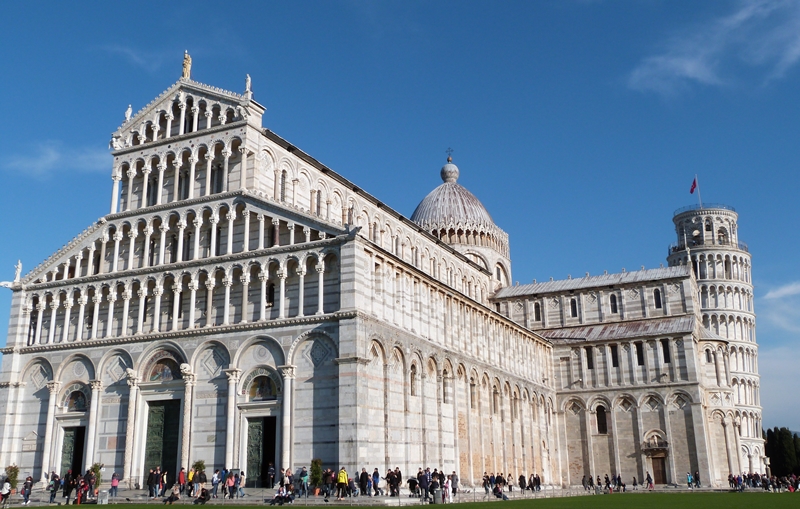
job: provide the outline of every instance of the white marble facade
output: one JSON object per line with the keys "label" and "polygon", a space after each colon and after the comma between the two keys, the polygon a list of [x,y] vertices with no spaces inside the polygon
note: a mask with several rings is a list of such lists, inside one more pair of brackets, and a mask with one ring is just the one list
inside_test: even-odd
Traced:
{"label": "white marble facade", "polygon": [[[18,463],[23,473],[42,480],[46,471],[103,463],[133,487],[155,463],[177,470],[202,458],[208,466],[246,469],[253,483],[269,461],[294,470],[319,457],[328,468],[399,468],[408,473],[423,465],[458,471],[464,483],[477,482],[484,471],[540,474],[546,483],[573,485],[585,474],[623,473],[640,476],[663,456],[666,481],[679,480],[682,470],[693,467],[717,482],[728,469],[762,469],[754,339],[720,335],[721,314],[703,311],[698,282],[704,279],[675,257],[674,267],[637,278],[618,274],[619,301],[612,312],[606,281],[527,288],[512,285],[508,238],[474,196],[457,183],[458,169],[450,160],[440,172],[444,182],[427,197],[409,220],[261,125],[264,108],[254,100],[249,85],[242,95],[199,84],[186,76],[114,131],[111,211],[12,285],[12,311],[0,378],[0,464]],[[609,415],[606,433],[596,433],[598,404]],[[641,367],[636,363],[637,344],[649,349]],[[640,294],[662,291],[658,307]],[[750,465],[741,460],[742,443],[748,448]],[[752,304],[740,318],[753,320]]]}

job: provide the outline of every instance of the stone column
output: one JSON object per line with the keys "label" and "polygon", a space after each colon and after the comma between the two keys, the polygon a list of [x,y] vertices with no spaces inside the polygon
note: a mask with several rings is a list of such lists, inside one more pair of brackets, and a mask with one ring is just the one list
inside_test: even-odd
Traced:
{"label": "stone column", "polygon": [[85,290],[81,290],[81,295],[78,299],[79,309],[79,313],[77,322],[76,327],[76,341],[80,341],[82,339],[83,331],[83,326],[85,311],[85,306],[88,302],[88,298],[84,294]]}
{"label": "stone column", "polygon": [[129,489],[133,489],[135,480],[132,470],[132,462],[134,445],[135,427],[136,411],[138,404],[138,388],[139,380],[134,370],[129,368],[126,373],[127,383],[129,387],[129,392],[127,413],[124,456],[123,473],[123,478],[127,480]]}
{"label": "stone column", "polygon": [[246,208],[243,210],[244,226],[243,239],[243,243],[242,252],[249,252],[250,232],[250,221],[251,211]]}
{"label": "stone column", "polygon": [[156,194],[156,205],[160,205],[162,203],[163,183],[164,173],[166,169],[166,164],[162,161],[157,165],[158,173],[158,184],[157,182],[158,188]]}
{"label": "stone column", "polygon": [[232,153],[229,148],[225,148],[222,152],[223,158],[223,179],[222,192],[228,192],[229,176],[228,174],[229,170],[229,165],[230,157]]}
{"label": "stone column", "polygon": [[200,246],[200,239],[201,227],[203,223],[202,217],[198,216],[193,220],[194,230],[194,240],[193,249],[192,260],[196,260],[199,258]]}
{"label": "stone column", "polygon": [[40,299],[35,306],[35,310],[37,311],[37,317],[35,333],[34,338],[34,343],[39,344],[41,340],[41,332],[43,317],[43,312],[45,305],[42,301],[43,296],[40,296]]}
{"label": "stone column", "polygon": [[267,288],[268,274],[262,269],[258,276],[259,280],[261,284],[260,291],[260,299],[259,320],[263,322],[266,318],[266,308]]}
{"label": "stone column", "polygon": [[165,116],[167,123],[165,135],[165,139],[170,137],[171,134],[172,122],[174,120],[174,116],[171,111]]}
{"label": "stone column", "polygon": [[163,223],[159,227],[160,232],[161,232],[159,244],[159,256],[158,265],[164,265],[165,263],[166,232],[169,231],[169,226]]}
{"label": "stone column", "polygon": [[116,213],[118,208],[119,192],[119,185],[121,178],[121,176],[118,171],[115,170],[112,176],[113,183],[112,188],[112,196],[110,213],[112,214]]}
{"label": "stone column", "polygon": [[135,240],[138,235],[135,225],[128,231],[129,245],[128,261],[127,264],[126,269],[129,270],[133,268],[134,261],[135,247]]}
{"label": "stone column", "polygon": [[139,303],[137,325],[135,334],[138,335],[143,333],[143,327],[145,308],[145,300],[147,296],[147,290],[145,287],[144,289],[140,288],[137,293],[139,298]]}
{"label": "stone column", "polygon": [[135,168],[130,168],[126,173],[128,178],[127,193],[126,205],[125,210],[128,211],[132,210],[132,191],[136,174]]}
{"label": "stone column", "polygon": [[180,297],[182,290],[182,284],[179,282],[175,282],[172,287],[173,291],[173,296],[172,323],[171,330],[174,331],[178,330],[179,326],[180,302]]}
{"label": "stone column", "polygon": [[109,239],[107,231],[105,231],[102,236],[100,240],[101,244],[100,247],[100,257],[98,267],[97,274],[101,274],[104,273],[104,268],[106,252],[106,245]]}
{"label": "stone column", "polygon": [[111,337],[113,332],[113,322],[114,308],[114,304],[116,300],[116,288],[109,288],[109,294],[107,299],[109,304],[108,309],[107,321],[106,332],[105,337]]}
{"label": "stone column", "polygon": [[224,296],[223,316],[223,320],[222,325],[228,325],[230,316],[230,294],[233,281],[231,277],[226,276],[223,280],[223,285],[225,289]]}
{"label": "stone column", "polygon": [[285,313],[286,309],[285,302],[285,281],[287,276],[285,272],[282,270],[277,274],[280,281],[279,286],[279,314],[278,318],[281,319],[285,318]]}
{"label": "stone column", "polygon": [[213,114],[212,111],[208,110],[203,114],[206,118],[206,124],[205,128],[208,129],[210,128],[212,123],[211,118]]}
{"label": "stone column", "polygon": [[153,228],[148,223],[143,231],[144,235],[143,254],[143,260],[141,266],[142,268],[146,268],[150,266],[150,246],[151,236],[153,232]]}
{"label": "stone column", "polygon": [[281,171],[275,168],[274,173],[274,186],[273,184],[274,195],[273,197],[275,201],[280,201]]}
{"label": "stone column", "polygon": [[49,394],[46,422],[41,469],[41,476],[40,481],[46,484],[46,478],[51,470],[58,470],[52,463],[51,453],[52,447],[54,429],[53,429],[55,409],[58,398],[58,391],[61,383],[57,381],[51,381],[46,384]]}
{"label": "stone column", "polygon": [[299,280],[298,297],[298,310],[297,317],[304,317],[304,278],[306,273],[304,268],[299,268],[296,272],[298,276]]}
{"label": "stone column", "polygon": [[86,435],[86,448],[85,469],[89,469],[94,462],[95,448],[97,440],[97,426],[99,401],[101,396],[102,383],[99,379],[90,381],[91,391],[91,400],[88,427]]}
{"label": "stone column", "polygon": [[196,294],[198,287],[198,282],[193,279],[189,281],[190,296],[189,319],[189,323],[188,328],[192,330],[195,326],[196,308]]}
{"label": "stone column", "polygon": [[70,320],[72,304],[72,291],[67,292],[65,300],[63,305],[65,310],[64,321],[64,325],[62,330],[62,334],[61,341],[65,343],[68,339],[69,335]]}
{"label": "stone column", "polygon": [[182,219],[177,223],[178,229],[178,240],[176,258],[176,262],[182,262],[184,238],[185,229],[187,225],[185,221]]}
{"label": "stone column", "polygon": [[[173,198],[172,202],[177,202],[180,198],[180,181],[181,175],[182,161],[176,158],[173,162],[174,171],[173,192]],[[181,157],[180,155],[177,157]]]}
{"label": "stone column", "polygon": [[140,208],[144,208],[144,207],[148,206],[147,196],[148,192],[149,176],[153,170],[150,167],[146,166],[143,169],[143,178],[142,195]]}
{"label": "stone column", "polygon": [[293,223],[287,223],[287,228],[289,232],[289,245],[294,245],[295,243],[295,233],[294,235],[295,224]]}
{"label": "stone column", "polygon": [[189,171],[188,184],[188,190],[187,199],[194,199],[194,189],[196,174],[196,165],[198,160],[193,154],[189,159],[190,167]]}
{"label": "stone column", "polygon": [[185,126],[186,106],[187,106],[185,102],[181,102],[179,105],[180,112],[179,135],[183,135],[185,132]]}
{"label": "stone column", "polygon": [[272,223],[274,228],[273,235],[273,240],[272,247],[280,247],[280,220],[276,218],[273,218]]}
{"label": "stone column", "polygon": [[232,254],[233,250],[233,242],[234,222],[236,218],[236,213],[234,209],[230,209],[226,217],[228,221],[228,226],[226,248],[226,255]]}
{"label": "stone column", "polygon": [[154,297],[153,316],[153,332],[159,332],[160,324],[160,317],[161,297],[163,293],[163,289],[158,283],[153,290]]}
{"label": "stone column", "polygon": [[95,274],[94,269],[94,254],[96,250],[96,243],[92,242],[89,247],[89,255],[87,261],[87,267],[86,276],[90,276]]}
{"label": "stone column", "polygon": [[279,366],[283,380],[282,406],[281,457],[281,465],[285,468],[291,468],[291,451],[292,405],[293,381],[295,377],[296,366],[290,365]]}
{"label": "stone column", "polygon": [[120,243],[123,237],[122,231],[117,230],[113,236],[114,244],[114,248],[112,265],[111,272],[117,272],[118,268],[118,264]]}
{"label": "stone column", "polygon": [[191,366],[187,364],[181,364],[180,368],[182,373],[185,389],[183,401],[183,418],[181,450],[181,462],[180,466],[189,470],[189,457],[192,422],[192,408],[193,390],[196,380],[196,376],[191,371]]}
{"label": "stone column", "polygon": [[97,336],[98,322],[101,298],[97,293],[92,297],[93,305],[94,303],[92,322],[92,329],[90,339],[96,339]]}
{"label": "stone column", "polygon": [[227,375],[228,383],[226,420],[226,436],[225,459],[225,465],[233,466],[234,453],[235,443],[234,443],[236,416],[236,407],[238,394],[237,391],[237,386],[241,372],[239,369],[227,369],[223,371]]}
{"label": "stone column", "polygon": [[127,330],[128,328],[130,301],[132,297],[132,293],[130,287],[130,283],[126,283],[122,296],[123,298],[123,309],[122,313],[121,334],[123,336],[127,336],[128,334]]}
{"label": "stone column", "polygon": [[49,306],[51,313],[50,325],[48,333],[47,343],[51,345],[54,341],[56,325],[57,317],[57,311],[60,304],[59,295],[54,295],[51,300]]}
{"label": "stone column", "polygon": [[318,299],[317,310],[316,315],[320,315],[324,314],[324,262],[320,261],[316,266],[316,270],[318,274]]}
{"label": "stone column", "polygon": [[264,233],[265,221],[266,217],[262,214],[257,214],[257,218],[259,222],[258,248],[258,250],[264,249]]}
{"label": "stone column", "polygon": [[198,117],[199,109],[196,105],[191,108],[192,118],[192,132],[193,132],[197,131],[198,121]]}
{"label": "stone column", "polygon": [[207,290],[206,297],[206,320],[204,326],[210,326],[215,324],[212,322],[213,300],[213,290],[215,286],[215,281],[209,278],[205,284]]}
{"label": "stone column", "polygon": [[210,217],[210,243],[209,256],[213,257],[217,256],[216,250],[216,246],[217,228],[218,218],[215,214]]}
{"label": "stone column", "polygon": [[250,279],[249,275],[246,271],[240,278],[242,286],[242,314],[241,323],[245,323],[249,322],[248,317],[249,304],[248,301],[249,285]]}

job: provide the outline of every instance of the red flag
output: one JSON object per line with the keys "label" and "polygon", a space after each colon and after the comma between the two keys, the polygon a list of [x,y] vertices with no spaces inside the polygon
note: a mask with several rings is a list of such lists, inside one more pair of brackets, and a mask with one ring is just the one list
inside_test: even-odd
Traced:
{"label": "red flag", "polygon": [[693,194],[697,188],[697,179],[695,176],[695,179],[694,179],[690,189],[690,194]]}

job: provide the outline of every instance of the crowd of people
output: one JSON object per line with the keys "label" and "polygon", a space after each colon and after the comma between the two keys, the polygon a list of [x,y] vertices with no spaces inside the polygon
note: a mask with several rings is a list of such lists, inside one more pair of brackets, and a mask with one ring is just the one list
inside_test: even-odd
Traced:
{"label": "crowd of people", "polygon": [[[501,473],[496,474],[484,472],[482,482],[483,487],[486,495],[490,494],[500,499],[507,500],[508,498],[504,491],[512,492],[514,488],[514,477],[510,473],[505,476]],[[517,479],[518,487],[523,493],[527,490],[534,492],[541,491],[542,483],[542,479],[538,474],[534,473],[527,476],[521,473]]]}

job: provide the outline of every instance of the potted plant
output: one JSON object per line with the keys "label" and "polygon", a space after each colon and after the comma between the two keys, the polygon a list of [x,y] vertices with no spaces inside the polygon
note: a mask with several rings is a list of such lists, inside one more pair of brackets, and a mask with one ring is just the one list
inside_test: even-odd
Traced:
{"label": "potted plant", "polygon": [[12,490],[12,494],[15,494],[18,483],[19,467],[14,464],[6,467],[5,472],[8,481],[10,485]]}
{"label": "potted plant", "polygon": [[314,490],[314,495],[317,496],[320,491],[320,487],[322,483],[322,460],[318,458],[311,460],[311,466],[309,478],[309,481]]}

